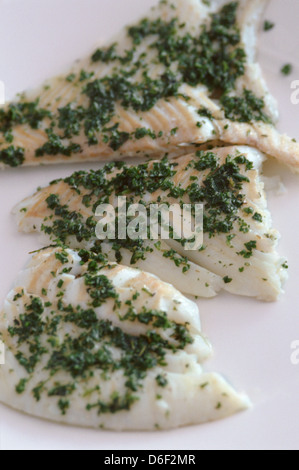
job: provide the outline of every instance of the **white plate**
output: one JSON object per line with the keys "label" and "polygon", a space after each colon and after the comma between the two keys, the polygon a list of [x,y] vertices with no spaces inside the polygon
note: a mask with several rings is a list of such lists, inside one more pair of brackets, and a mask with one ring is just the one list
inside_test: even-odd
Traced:
{"label": "white plate", "polygon": [[[257,301],[223,295],[213,301],[200,301],[204,330],[214,345],[216,353],[209,367],[225,373],[240,390],[246,390],[255,404],[253,410],[221,422],[164,433],[113,433],[64,427],[29,417],[0,406],[0,449],[12,450],[67,449],[148,449],[298,449],[299,421],[299,367],[291,364],[291,343],[299,338],[298,293],[299,263],[298,216],[299,180],[284,169],[279,168],[289,192],[283,196],[270,195],[269,199],[275,225],[283,235],[280,252],[288,256],[290,264],[290,279],[286,287],[286,293],[279,303],[265,304]],[[74,60],[92,51],[94,47],[116,32],[121,26],[142,14],[156,0],[0,0],[1,27],[0,32],[0,80],[5,82],[8,99],[21,90],[34,86],[47,77],[62,71]],[[299,105],[291,105],[291,82],[299,77],[298,46],[299,0],[272,0],[265,16],[277,24],[274,30],[260,34],[260,60],[270,87],[280,103],[281,118],[280,129],[299,139]],[[28,258],[27,252],[36,248],[36,237],[18,234],[10,213],[13,205],[32,192],[36,187],[47,184],[50,180],[68,175],[83,165],[71,165],[62,167],[8,170],[0,174],[0,237],[1,243],[0,300],[4,299],[16,274],[24,265]],[[287,78],[280,74],[281,66],[290,62],[294,65],[293,74]]]}

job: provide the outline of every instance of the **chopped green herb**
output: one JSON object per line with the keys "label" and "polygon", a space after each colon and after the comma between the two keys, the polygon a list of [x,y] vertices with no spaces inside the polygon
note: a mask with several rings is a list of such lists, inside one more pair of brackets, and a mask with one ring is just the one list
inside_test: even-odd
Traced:
{"label": "chopped green herb", "polygon": [[243,250],[239,253],[236,253],[241,256],[242,256],[246,259],[248,259],[252,257],[253,255],[253,249],[256,249],[257,247],[257,243],[256,241],[252,241],[245,244],[244,245],[246,249],[247,250]]}
{"label": "chopped green herb", "polygon": [[[68,263],[69,259],[68,258],[68,254],[65,252],[58,253],[60,252],[56,253],[55,254],[56,259],[60,261],[62,265],[63,264],[64,264]],[[49,198],[48,199],[49,201]]]}
{"label": "chopped green herb", "polygon": [[243,211],[245,213],[248,215],[250,215],[254,214],[254,209],[251,207],[246,207],[248,208],[244,208]]}
{"label": "chopped green herb", "polygon": [[209,383],[207,382],[205,383],[204,383],[199,387],[202,389],[204,389],[208,387],[209,385]]}
{"label": "chopped green herb", "polygon": [[17,386],[16,385],[16,389],[15,387],[17,393],[20,394],[24,393],[26,388],[27,382],[28,384],[28,379],[21,379]]}
{"label": "chopped green herb", "polygon": [[158,375],[156,378],[157,384],[161,387],[166,387],[168,384],[168,382],[165,376],[161,375]]}
{"label": "chopped green herb", "polygon": [[1,150],[0,151],[0,162],[12,167],[16,167],[21,165],[24,163],[25,159],[25,153],[24,149],[19,147],[9,146],[8,148]]}
{"label": "chopped green herb", "polygon": [[281,73],[286,76],[292,75],[291,74],[293,70],[293,68],[292,64],[288,64],[284,65],[281,69]]}
{"label": "chopped green herb", "polygon": [[272,22],[268,20],[265,20],[264,23],[264,31],[269,31],[275,27],[275,24]]}
{"label": "chopped green herb", "polygon": [[261,223],[263,222],[263,218],[261,214],[257,213],[255,213],[252,218],[256,221]]}
{"label": "chopped green herb", "polygon": [[66,415],[67,411],[70,407],[70,404],[69,400],[60,399],[58,403],[59,409],[60,407],[61,413],[62,415]]}
{"label": "chopped green herb", "polygon": [[73,73],[71,74],[66,77],[66,81],[70,82],[70,83],[74,81],[76,77],[77,76]]}
{"label": "chopped green herb", "polygon": [[249,123],[247,122],[260,121],[270,124],[272,123],[270,118],[264,113],[265,103],[262,98],[257,98],[253,93],[253,92],[247,89],[243,89],[243,97],[231,96],[227,94],[223,95],[221,99],[221,103],[223,107],[225,113],[225,117],[233,121],[244,122]]}
{"label": "chopped green herb", "polygon": [[198,114],[203,117],[206,117],[212,120],[213,118],[213,116],[211,112],[206,108],[200,108],[202,109],[198,110]]}
{"label": "chopped green herb", "polygon": [[81,151],[81,147],[77,144],[71,143],[66,147],[62,142],[62,138],[53,132],[52,127],[46,130],[49,141],[41,147],[36,150],[36,157],[42,157],[45,155],[56,155],[61,154],[65,156],[70,156],[74,153],[78,153]]}
{"label": "chopped green herb", "polygon": [[[190,97],[180,93],[180,87],[184,84],[194,87],[201,85],[207,87],[211,96],[218,98],[227,118],[243,122],[259,121],[270,122],[270,118],[264,112],[265,103],[262,98],[257,97],[249,90],[244,90],[244,97],[236,97],[232,95],[237,79],[245,74],[246,55],[238,24],[238,2],[233,1],[226,4],[211,15],[211,22],[194,35],[190,32],[182,33],[183,26],[175,16],[165,20],[161,18],[154,20],[146,18],[127,30],[132,46],[122,54],[118,52],[119,44],[115,43],[107,48],[96,50],[92,56],[88,70],[81,70],[79,74],[72,73],[66,77],[67,81],[77,87],[85,105],[67,104],[53,115],[46,109],[39,108],[38,101],[32,103],[24,101],[9,106],[7,111],[0,111],[0,129],[9,143],[13,142],[13,130],[16,125],[26,123],[36,129],[42,121],[45,126],[48,138],[46,143],[36,150],[36,157],[56,155],[70,156],[83,151],[73,138],[84,133],[89,146],[105,143],[115,152],[121,149],[129,139],[148,136],[154,139],[162,137],[161,131],[156,137],[155,132],[138,129],[130,133],[121,128],[121,123],[117,121],[116,105],[138,113],[150,111],[160,99],[179,98],[188,101]],[[100,79],[94,79],[95,73],[92,68],[99,62],[114,65],[113,71]],[[0,158],[6,165],[13,161],[13,166],[22,164],[24,155],[18,154],[8,159],[5,153]],[[153,78],[151,68],[147,56],[149,52],[154,55],[154,62],[161,67],[161,73]],[[201,116],[213,119],[212,113],[207,109],[203,108],[198,111]],[[139,47],[146,38],[148,42],[148,49],[140,51]],[[171,136],[177,135],[178,127],[170,131]],[[203,0],[203,4],[210,5],[209,0]],[[196,127],[201,127],[202,123],[198,122]]]}

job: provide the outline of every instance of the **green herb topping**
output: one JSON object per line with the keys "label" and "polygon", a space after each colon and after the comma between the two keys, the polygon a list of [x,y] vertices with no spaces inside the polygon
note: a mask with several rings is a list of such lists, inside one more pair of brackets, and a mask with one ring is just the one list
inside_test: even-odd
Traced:
{"label": "green herb topping", "polygon": [[[243,187],[250,182],[250,172],[254,165],[242,154],[230,155],[220,163],[218,156],[212,152],[197,151],[195,158],[190,160],[185,170],[190,173],[183,186],[177,181],[177,164],[165,158],[159,162],[146,163],[135,166],[128,166],[123,163],[109,164],[97,171],[79,171],[62,181],[73,191],[78,200],[78,211],[72,211],[64,200],[64,196],[56,194],[56,187],[61,181],[53,181],[52,186],[52,194],[48,195],[46,201],[49,212],[42,225],[42,230],[56,243],[72,247],[75,239],[79,243],[89,247],[98,261],[107,261],[107,255],[102,252],[103,241],[96,238],[95,230],[98,222],[95,213],[98,206],[115,201],[115,197],[126,196],[126,211],[136,202],[142,204],[148,216],[150,216],[152,204],[169,205],[170,199],[181,206],[186,203],[191,205],[191,215],[194,216],[195,204],[204,204],[203,230],[210,238],[222,233],[227,235],[227,245],[233,249],[231,242],[238,232],[249,233],[250,226],[241,215],[251,215],[255,221],[262,222],[262,216],[247,206]],[[116,209],[116,239],[108,237],[105,242],[115,254],[115,260],[121,264],[124,252],[130,252],[130,262],[133,266],[140,260],[145,260],[156,248],[163,257],[172,261],[175,267],[186,273],[192,268],[189,260],[175,249],[162,249],[159,241],[150,245],[140,238],[133,240],[128,236],[118,237],[120,220]],[[175,227],[170,226],[170,238],[175,240],[184,247],[187,240],[176,236]],[[58,256],[66,263],[68,258],[63,253]],[[87,282],[98,282],[100,287],[101,279],[96,280],[88,279]],[[146,202],[148,195],[152,195],[151,202]],[[126,233],[131,219],[127,219]],[[109,285],[102,288],[109,292]],[[152,238],[148,227],[148,239]],[[94,298],[95,306],[98,299]]]}
{"label": "green herb topping", "polygon": [[265,20],[264,23],[264,31],[268,31],[272,30],[275,26],[276,25],[272,22],[268,20]]}
{"label": "green herb topping", "polygon": [[[167,22],[160,18],[153,20],[146,18],[127,30],[129,46],[125,53],[118,54],[119,43],[104,49],[98,49],[92,54],[89,69],[67,75],[66,82],[73,87],[77,87],[79,106],[75,101],[64,106],[53,112],[39,106],[39,100],[28,102],[23,97],[19,103],[9,105],[6,110],[0,110],[0,131],[4,134],[6,142],[13,143],[15,126],[26,124],[36,130],[42,123],[47,135],[47,142],[36,150],[36,157],[63,155],[67,157],[78,153],[83,150],[76,140],[80,135],[91,146],[101,143],[108,145],[113,151],[120,151],[129,140],[149,137],[153,139],[162,138],[164,133],[155,133],[143,127],[138,128],[130,133],[121,128],[116,107],[121,106],[126,110],[132,110],[140,114],[151,110],[161,99],[166,100],[172,98],[190,100],[181,90],[182,85],[186,84],[192,87],[203,85],[207,88],[210,98],[219,100],[225,115],[228,119],[243,122],[261,121],[269,123],[270,119],[264,112],[265,104],[263,98],[255,96],[250,90],[245,89],[242,97],[233,95],[237,79],[245,74],[246,55],[237,21],[238,2],[228,2],[218,12],[211,15],[209,21],[196,33],[186,32],[176,15]],[[23,150],[10,147],[1,151],[0,161],[11,166],[21,165],[24,157]],[[112,65],[109,73],[102,77],[99,72],[100,63]],[[198,112],[200,116],[213,119],[211,112],[202,107]],[[176,127],[167,133],[169,139],[176,136],[179,129]],[[154,76],[152,70],[158,67],[162,71]],[[145,39],[149,42],[145,51],[142,45]]]}
{"label": "green herb topping", "polygon": [[287,76],[291,75],[292,71],[293,71],[293,67],[292,64],[287,64],[282,67],[281,72],[283,75]]}
{"label": "green herb topping", "polygon": [[[143,308],[138,310],[137,304],[138,296],[133,291],[131,299],[122,305],[116,289],[102,270],[108,266],[97,260],[93,253],[82,250],[78,252],[82,260],[82,275],[76,274],[76,279],[82,279],[89,299],[89,309],[83,308],[79,305],[71,305],[61,297],[53,304],[38,297],[31,297],[30,302],[8,330],[10,336],[17,339],[15,357],[28,375],[16,385],[16,392],[21,395],[28,387],[37,402],[47,396],[57,400],[57,405],[62,415],[66,415],[71,407],[71,398],[80,383],[84,383],[89,391],[84,395],[90,398],[86,407],[89,411],[96,408],[99,414],[114,413],[124,410],[129,410],[138,398],[138,393],[141,389],[149,371],[156,367],[166,367],[166,354],[175,354],[193,342],[188,330],[188,325],[169,320],[165,312]],[[101,396],[101,387],[88,389],[88,382],[98,375],[104,382],[109,382],[111,374],[121,370],[124,382],[124,393],[114,392],[108,400]],[[102,309],[107,304],[123,322],[137,322],[148,327],[144,333],[135,336],[127,333],[107,319],[103,318]],[[30,390],[30,386],[32,375],[40,365],[41,359],[46,364],[43,370],[46,374],[45,380]],[[164,387],[168,384],[166,374],[159,374],[156,379],[158,386]],[[57,261],[64,267],[64,257],[56,256]],[[60,377],[62,372],[65,378],[64,383],[55,378]],[[127,308],[127,313],[122,316],[117,312]],[[63,274],[58,274],[58,278],[61,282]],[[165,339],[165,330],[170,339]]]}

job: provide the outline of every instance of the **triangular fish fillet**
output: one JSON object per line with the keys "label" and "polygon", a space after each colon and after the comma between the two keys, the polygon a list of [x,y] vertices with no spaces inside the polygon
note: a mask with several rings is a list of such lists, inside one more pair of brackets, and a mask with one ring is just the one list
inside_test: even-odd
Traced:
{"label": "triangular fish fillet", "polygon": [[[94,250],[110,260],[133,266],[156,275],[185,293],[197,296],[213,297],[222,289],[234,294],[255,297],[268,301],[276,300],[282,291],[282,287],[287,275],[285,259],[276,252],[279,235],[273,228],[261,177],[262,166],[265,156],[257,150],[247,147],[226,147],[189,155],[172,160],[164,160],[133,166],[110,164],[98,171],[74,173],[71,177],[53,183],[22,202],[14,209],[20,230],[25,232],[42,231],[47,237],[43,244],[57,240],[72,248],[85,248]],[[204,224],[203,247],[197,251],[186,250],[181,242],[173,240],[144,240],[133,242],[128,238],[124,240],[97,240],[95,228],[98,221],[95,212],[98,205],[104,202],[116,206],[117,196],[127,196],[130,205],[142,199],[149,212],[151,204],[204,204]]]}
{"label": "triangular fish fillet", "polygon": [[238,393],[218,374],[204,372],[201,365],[211,352],[210,345],[202,335],[198,307],[168,284],[162,282],[154,276],[134,269],[117,265],[105,265],[84,255],[83,260],[77,251],[57,249],[45,249],[33,257],[25,270],[21,272],[5,302],[0,318],[0,337],[5,345],[5,365],[0,365],[0,401],[16,409],[35,416],[67,424],[115,430],[145,430],[168,429],[220,419],[247,408],[250,404],[246,396]]}
{"label": "triangular fish fillet", "polygon": [[33,165],[62,162],[115,160],[130,157],[147,156],[160,158],[166,153],[174,157],[193,151],[194,146],[217,141],[223,144],[247,144],[255,147],[297,170],[299,165],[299,145],[290,138],[279,134],[274,126],[278,117],[276,105],[268,90],[257,62],[255,52],[258,27],[267,0],[240,0],[236,2],[213,0],[206,2],[198,0],[170,0],[161,2],[131,28],[125,28],[108,46],[98,50],[85,59],[76,63],[72,70],[58,78],[50,79],[43,88],[22,97],[15,103],[10,104],[0,112],[0,129],[2,133],[0,157],[3,166]]}

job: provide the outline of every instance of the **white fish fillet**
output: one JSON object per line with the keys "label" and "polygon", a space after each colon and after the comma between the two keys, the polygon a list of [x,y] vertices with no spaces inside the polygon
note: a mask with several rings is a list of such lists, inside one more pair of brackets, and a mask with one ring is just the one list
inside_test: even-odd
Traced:
{"label": "white fish fillet", "polygon": [[[186,156],[170,161],[153,162],[135,167],[126,166],[121,169],[109,167],[101,171],[75,173],[71,178],[56,182],[21,202],[14,210],[20,231],[29,232],[35,231],[47,233],[47,241],[58,239],[64,231],[63,242],[72,248],[84,248],[91,249],[94,244],[101,245],[102,253],[106,255],[110,261],[117,261],[127,265],[133,264],[140,269],[153,273],[185,293],[197,296],[212,297],[222,289],[234,294],[255,297],[268,301],[277,300],[282,291],[283,284],[287,276],[285,260],[276,252],[279,236],[278,232],[272,228],[271,216],[268,210],[264,186],[260,176],[265,156],[258,151],[248,147],[225,147]],[[163,240],[160,244],[150,240],[144,241],[142,248],[144,256],[133,259],[134,247],[130,249],[130,239],[122,243],[117,257],[117,249],[113,248],[114,240],[101,242],[95,238],[95,227],[88,228],[89,217],[96,225],[95,207],[106,194],[111,194],[108,202],[116,206],[116,196],[123,193],[137,203],[141,198],[149,204],[158,202],[173,204],[177,203],[204,202],[204,213],[209,223],[210,213],[209,204],[214,203],[211,210],[220,210],[220,220],[225,220],[226,201],[237,199],[242,201],[228,217],[233,217],[230,227],[217,229],[211,236],[211,231],[218,219],[211,222],[212,227],[204,227],[204,245],[202,250],[196,251],[185,250],[180,242],[173,240]],[[216,185],[209,197],[205,195],[203,200],[191,200],[190,189],[195,186],[195,191],[200,191],[212,184]],[[200,169],[208,157],[217,162],[215,168]],[[67,219],[71,222],[74,214],[81,217],[77,226],[65,225]],[[54,197],[58,203],[59,207],[67,210],[64,214],[58,209],[49,205],[49,200]],[[158,181],[155,192],[149,192],[149,186]],[[234,181],[231,164],[227,161],[234,162],[236,175]],[[167,188],[173,187],[174,194],[160,186],[167,183]],[[176,195],[175,190],[183,190],[182,199]],[[87,229],[88,237],[82,237],[82,228]],[[240,188],[236,188],[240,179],[245,178]],[[245,159],[241,165],[236,163],[237,158]],[[174,172],[170,176],[165,174],[170,170]]]}
{"label": "white fish fillet", "polygon": [[[97,262],[90,267],[89,262],[82,263],[77,251],[58,249],[45,249],[33,257],[25,270],[18,276],[13,289],[7,297],[0,319],[0,337],[5,345],[6,363],[0,367],[0,401],[16,409],[35,416],[67,424],[115,430],[145,430],[168,429],[220,419],[247,408],[250,404],[246,396],[238,393],[218,374],[204,372],[201,365],[211,352],[211,346],[202,335],[198,307],[168,284],[162,282],[154,276],[134,269],[117,265],[104,266]],[[93,305],[95,289],[99,304]],[[97,287],[93,289],[95,279],[99,279]]]}
{"label": "white fish fillet", "polygon": [[[61,162],[114,160],[129,157],[148,156],[160,159],[166,152],[173,157],[193,151],[194,146],[217,141],[221,144],[244,144],[253,146],[287,164],[294,170],[299,170],[299,145],[287,136],[279,134],[274,126],[278,116],[276,104],[269,92],[256,59],[256,39],[261,16],[268,0],[239,0],[236,16],[236,29],[226,24],[231,20],[224,17],[216,29],[217,41],[234,41],[226,50],[226,59],[231,61],[241,48],[246,56],[237,74],[238,65],[215,55],[203,56],[210,49],[203,38],[204,45],[201,50],[196,38],[211,28],[211,14],[217,19],[223,8],[233,4],[223,0],[212,0],[207,3],[197,0],[175,0],[163,2],[143,16],[148,19],[139,42],[126,28],[105,48],[97,55],[102,59],[92,63],[91,56],[76,63],[73,69],[61,77],[50,79],[44,87],[20,99],[19,105],[40,99],[37,108],[52,112],[51,118],[37,115],[36,108],[9,111],[9,107],[0,114],[0,127],[3,137],[0,149],[0,161],[3,166],[50,164]],[[129,84],[122,93],[109,103],[114,109],[108,119],[104,120],[105,97],[95,84],[97,79],[100,88],[107,78],[115,80],[121,77]],[[243,106],[253,112],[253,118],[244,117],[241,111],[245,90],[250,92],[254,102]],[[146,100],[156,96],[160,85],[164,90],[173,85],[173,81],[178,81],[179,87],[175,92],[163,92],[160,99],[154,99],[151,107]],[[176,46],[171,50],[173,37],[164,32],[174,20]],[[220,99],[225,95],[234,105],[234,113],[227,111]],[[117,93],[122,85],[117,81],[107,86],[109,93]],[[201,67],[205,67],[204,78],[189,77],[188,73],[198,74]],[[164,89],[166,72],[172,74],[168,86]],[[49,140],[46,130],[52,134],[50,147],[43,147]],[[94,91],[87,96],[84,89],[88,84]],[[199,49],[192,52],[192,40]],[[143,75],[145,71],[150,81],[149,85]],[[154,46],[158,39],[160,43],[160,49]],[[135,47],[130,60],[128,52]],[[226,81],[232,84],[221,89]],[[159,30],[156,23],[157,19],[161,21]],[[137,87],[143,82],[142,92]],[[258,105],[256,99],[265,101]],[[136,84],[134,91],[129,87]],[[219,83],[213,83],[218,76]],[[136,22],[137,27],[144,23]],[[145,33],[149,30],[156,34]],[[205,113],[198,114],[203,108]],[[267,123],[269,118],[274,124]],[[74,110],[78,113],[74,119]],[[115,48],[108,47],[115,43]]]}

